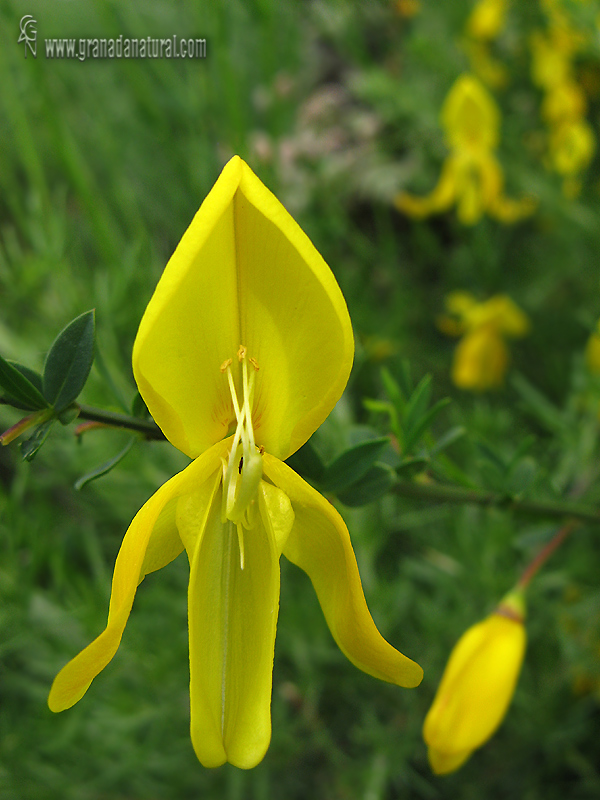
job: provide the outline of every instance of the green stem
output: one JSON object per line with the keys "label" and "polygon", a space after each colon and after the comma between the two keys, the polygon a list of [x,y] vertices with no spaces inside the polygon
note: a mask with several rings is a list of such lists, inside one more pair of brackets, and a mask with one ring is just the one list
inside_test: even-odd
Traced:
{"label": "green stem", "polygon": [[571,518],[586,522],[600,524],[600,509],[582,505],[569,501],[540,501],[519,499],[495,492],[436,484],[427,484],[400,481],[395,485],[394,491],[401,496],[415,499],[442,503],[469,504],[499,508],[537,517],[562,518]]}
{"label": "green stem", "polygon": [[147,439],[163,441],[167,438],[153,420],[145,420],[117,412],[113,412],[82,404],[75,404],[79,411],[79,418],[102,423],[109,426],[132,430],[144,434]]}

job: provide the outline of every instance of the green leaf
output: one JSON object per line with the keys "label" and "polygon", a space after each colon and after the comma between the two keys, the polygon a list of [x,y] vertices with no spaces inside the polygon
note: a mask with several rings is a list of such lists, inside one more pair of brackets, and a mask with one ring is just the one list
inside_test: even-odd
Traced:
{"label": "green leaf", "polygon": [[79,478],[74,484],[74,488],[78,491],[82,489],[85,485],[98,478],[105,475],[109,472],[122,461],[131,449],[138,437],[134,435],[127,443],[123,449],[114,457],[100,466]]}
{"label": "green leaf", "polygon": [[31,461],[42,446],[47,438],[52,426],[56,420],[56,417],[52,417],[42,423],[36,428],[31,436],[21,444],[21,453],[24,460]]}
{"label": "green leaf", "polygon": [[487,463],[493,466],[494,470],[501,475],[505,475],[507,471],[507,465],[505,461],[494,448],[484,441],[480,440],[476,442],[476,446],[481,456],[483,456]]}
{"label": "green leaf", "polygon": [[392,375],[386,368],[381,368],[381,376],[385,392],[397,411],[397,413],[402,413],[406,403],[406,398],[410,395],[404,394],[398,383]]}
{"label": "green leaf", "polygon": [[537,465],[534,459],[527,455],[513,465],[509,472],[506,490],[510,495],[516,498],[521,498],[526,496],[534,481],[537,475],[538,469]]}
{"label": "green leaf", "polygon": [[407,438],[411,436],[411,432],[421,421],[429,404],[431,396],[431,375],[425,375],[419,383],[409,399],[406,407],[406,411],[403,423],[403,427]]}
{"label": "green leaf", "polygon": [[458,440],[466,435],[466,429],[462,426],[455,426],[449,430],[438,439],[430,451],[430,456],[433,457],[440,453],[445,449]]}
{"label": "green leaf", "polygon": [[338,493],[338,497],[341,502],[350,507],[355,507],[365,505],[378,499],[387,493],[396,482],[396,476],[393,470],[389,467],[380,463],[375,463],[360,480],[348,487],[345,491]]}
{"label": "green leaf", "polygon": [[396,468],[396,473],[404,479],[410,479],[423,471],[430,466],[430,458],[423,456],[419,456],[417,457],[409,457],[403,460]]}
{"label": "green leaf", "polygon": [[320,482],[321,488],[325,491],[338,492],[347,488],[359,480],[367,473],[382,451],[391,442],[387,436],[362,442],[347,450],[327,466]]}
{"label": "green leaf", "polygon": [[410,363],[408,359],[401,359],[398,377],[398,384],[404,398],[408,398],[411,396],[413,389],[413,383],[410,366]]}
{"label": "green leaf", "polygon": [[44,369],[43,384],[45,399],[58,411],[64,409],[74,401],[82,390],[90,371],[94,356],[95,319],[93,309],[76,318],[65,327],[54,341],[47,355]]}
{"label": "green leaf", "polygon": [[520,374],[516,373],[512,377],[511,383],[520,396],[526,408],[532,413],[534,417],[550,431],[555,433],[565,429],[565,420],[563,415],[559,409],[544,395]]}
{"label": "green leaf", "polygon": [[6,392],[4,399],[6,403],[27,410],[35,410],[47,408],[48,404],[41,393],[41,379],[38,373],[18,363],[9,361],[0,356],[0,385]]}
{"label": "green leaf", "polygon": [[405,440],[405,451],[409,452],[418,444],[421,437],[425,434],[432,424],[434,420],[443,409],[451,402],[450,398],[444,398],[439,401],[428,411],[424,414],[415,426],[406,433]]}
{"label": "green leaf", "polygon": [[401,437],[401,433],[398,421],[398,414],[395,407],[391,402],[387,401],[364,398],[362,401],[364,407],[373,413],[385,413],[389,418],[389,423],[392,431],[399,440]]}
{"label": "green leaf", "polygon": [[306,443],[288,458],[286,462],[291,468],[303,477],[311,481],[319,482],[325,470],[325,466],[319,454],[309,439]]}

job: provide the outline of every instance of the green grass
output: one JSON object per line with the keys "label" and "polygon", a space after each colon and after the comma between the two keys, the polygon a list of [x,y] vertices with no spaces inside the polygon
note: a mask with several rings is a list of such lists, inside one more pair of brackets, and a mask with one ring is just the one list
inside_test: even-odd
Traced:
{"label": "green grass", "polygon": [[[454,401],[434,425],[436,435],[457,424],[468,432],[448,453],[473,483],[484,488],[503,486],[494,458],[509,461],[529,435],[534,495],[560,498],[580,479],[589,480],[588,502],[597,503],[599,390],[582,365],[585,342],[600,313],[598,159],[590,165],[579,199],[568,201],[522,137],[540,133],[539,92],[530,83],[523,36],[536,19],[516,9],[502,51],[514,80],[497,98],[503,113],[501,156],[511,196],[528,189],[540,197],[536,216],[511,228],[486,219],[471,229],[460,226],[453,213],[416,223],[398,215],[390,205],[395,190],[432,188],[446,150],[436,120],[445,92],[468,63],[457,42],[471,3],[423,3],[419,16],[404,20],[383,0],[363,5],[345,0],[151,3],[20,3],[2,0],[0,18],[0,353],[38,369],[55,334],[74,316],[96,307],[99,349],[118,391],[129,405],[135,393],[129,358],[139,320],[165,263],[230,154],[238,152],[286,204],[330,264],[347,299],[357,340],[357,356],[349,390],[317,439],[322,451],[337,455],[358,423],[387,431],[361,404],[364,397],[382,397],[381,363],[397,375],[401,357],[409,358],[415,378],[432,373],[435,399],[449,395]],[[104,628],[113,562],[130,519],[158,486],[188,462],[168,444],[139,443],[111,474],[75,493],[74,480],[121,450],[125,434],[89,432],[78,446],[71,428],[59,428],[31,464],[21,462],[16,444],[0,450],[0,800],[175,800],[200,797],[233,800],[512,798],[589,800],[599,796],[600,644],[597,529],[580,527],[533,583],[529,598],[529,648],[513,706],[496,737],[455,775],[436,779],[429,771],[420,728],[450,650],[460,633],[492,609],[557,523],[493,509],[416,503],[389,495],[364,509],[341,509],[351,532],[370,609],[383,634],[426,669],[422,687],[408,692],[358,673],[335,647],[308,579],[290,563],[282,563],[282,594],[274,672],[272,745],[263,762],[251,772],[200,767],[189,740],[186,592],[188,569],[184,558],[145,579],[118,654],[75,708],[55,716],[46,707],[47,692],[57,670]],[[505,291],[531,315],[533,332],[513,346],[513,367],[553,405],[548,414],[512,380],[497,394],[470,396],[455,389],[448,378],[454,344],[434,326],[446,293],[464,287],[484,298]],[[52,61],[27,57],[16,41],[23,12],[38,19],[38,49],[44,36],[197,35],[207,38],[206,61]],[[95,367],[81,399],[118,410],[120,406]],[[578,66],[598,71],[599,53],[592,42]],[[17,422],[19,412],[0,406],[0,429]],[[373,341],[383,341],[392,354],[382,363],[373,357]],[[598,133],[598,97],[591,97],[589,118]]]}

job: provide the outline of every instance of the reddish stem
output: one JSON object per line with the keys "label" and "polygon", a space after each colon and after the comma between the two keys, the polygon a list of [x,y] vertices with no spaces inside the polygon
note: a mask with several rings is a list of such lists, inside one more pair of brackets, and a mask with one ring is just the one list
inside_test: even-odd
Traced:
{"label": "reddish stem", "polygon": [[538,571],[553,553],[563,542],[578,524],[576,520],[571,520],[561,527],[553,537],[538,553],[524,571],[517,585],[520,589],[525,589],[529,584]]}

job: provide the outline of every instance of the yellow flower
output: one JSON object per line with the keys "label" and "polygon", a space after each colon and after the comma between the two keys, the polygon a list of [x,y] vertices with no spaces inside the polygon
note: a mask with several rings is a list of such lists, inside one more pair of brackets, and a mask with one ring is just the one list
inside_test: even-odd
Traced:
{"label": "yellow flower", "polygon": [[138,586],[145,575],[170,563],[185,547],[190,563],[188,602],[190,661],[191,739],[199,760],[209,768],[228,762],[247,769],[261,761],[270,742],[273,657],[280,589],[279,560],[281,553],[309,574],[335,641],[354,665],[377,678],[405,686],[416,686],[422,678],[422,668],[392,648],[379,634],[367,608],[347,527],[332,505],[283,463],[325,419],[344,390],[353,361],[353,336],[345,302],[332,273],[301,229],[243,161],[236,157],[229,162],[188,229],[167,266],[142,319],[133,350],[133,373],[149,410],[171,443],[195,460],[158,490],[137,514],[126,533],[115,566],[107,629],[57,674],[48,701],[52,711],[64,710],[77,702],[117,651]]}
{"label": "yellow flower", "polygon": [[492,97],[478,80],[470,74],[464,74],[458,78],[448,94],[441,111],[441,122],[446,134],[446,139],[450,152],[444,163],[438,184],[427,197],[416,197],[408,193],[401,193],[393,200],[397,209],[415,218],[424,218],[430,214],[445,211],[456,203],[459,221],[467,225],[475,224],[486,213],[502,222],[509,223],[531,214],[536,205],[529,197],[518,201],[506,197],[503,192],[504,177],[500,166],[494,154],[499,138],[500,113]]}
{"label": "yellow flower", "polygon": [[574,81],[570,79],[565,79],[549,89],[542,103],[542,116],[551,125],[559,124],[569,120],[577,120],[585,115],[587,108],[587,100],[581,87]]}
{"label": "yellow flower", "polygon": [[595,138],[592,128],[585,119],[567,120],[553,129],[549,139],[549,156],[552,167],[562,176],[571,177],[578,175],[589,165],[595,150]]}
{"label": "yellow flower", "polygon": [[496,38],[504,27],[508,8],[508,0],[479,0],[474,7],[468,19],[466,29],[467,34],[474,38],[484,40],[491,40]]}
{"label": "yellow flower", "polygon": [[465,632],[454,647],[431,707],[424,722],[423,735],[428,748],[428,759],[435,774],[445,774],[457,770],[472,753],[490,738],[502,722],[514,693],[526,646],[526,635],[524,625],[524,600],[521,592],[515,591],[505,597],[494,613]]}
{"label": "yellow flower", "polygon": [[505,341],[507,337],[516,338],[525,336],[529,329],[529,319],[507,295],[497,295],[480,304],[469,292],[452,292],[446,299],[446,307],[450,316],[441,315],[436,322],[440,330],[447,335],[463,337],[456,347],[451,375],[454,384],[460,388],[473,391],[484,391],[500,387],[503,383],[509,362],[509,353]]}

